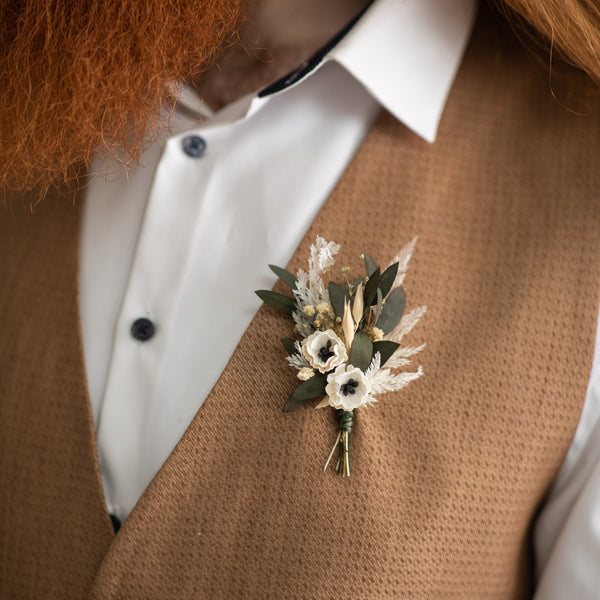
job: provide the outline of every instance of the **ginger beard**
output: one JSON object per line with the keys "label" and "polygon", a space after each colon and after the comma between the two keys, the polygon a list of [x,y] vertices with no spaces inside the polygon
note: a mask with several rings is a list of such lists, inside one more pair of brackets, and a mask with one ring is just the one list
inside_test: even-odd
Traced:
{"label": "ginger beard", "polygon": [[38,191],[43,194],[48,188],[76,179],[97,149],[134,163],[158,130],[161,110],[173,103],[172,85],[197,75],[209,66],[224,45],[233,42],[240,18],[242,0],[25,0],[5,0],[0,7],[0,191]]}
{"label": "ginger beard", "polygon": [[[242,0],[32,0],[4,0],[0,5],[0,172],[0,192],[36,190],[43,195],[48,188],[76,179],[85,169],[96,149],[133,165],[158,131],[160,112],[175,100],[169,95],[173,84],[195,77],[210,65],[222,47],[233,40],[240,21]],[[494,0],[503,9],[508,9],[509,18],[522,17],[547,39],[553,39],[552,52],[559,52],[600,82],[600,11],[595,0],[570,0],[549,3],[545,0]]]}

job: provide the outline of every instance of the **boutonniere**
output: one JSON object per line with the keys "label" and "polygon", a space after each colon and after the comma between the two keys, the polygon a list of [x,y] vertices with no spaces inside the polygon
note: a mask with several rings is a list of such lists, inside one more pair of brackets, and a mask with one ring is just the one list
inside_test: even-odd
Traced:
{"label": "boutonniere", "polygon": [[350,437],[356,409],[373,404],[385,393],[398,391],[423,374],[421,365],[414,371],[402,370],[425,345],[408,347],[401,344],[403,337],[411,331],[427,308],[422,306],[405,313],[406,295],[402,286],[417,238],[404,247],[383,272],[373,259],[366,254],[362,255],[366,274],[357,278],[350,278],[349,268],[342,268],[340,282],[330,279],[340,245],[318,237],[311,247],[307,271],[299,270],[296,276],[281,267],[269,265],[272,271],[291,289],[294,297],[262,289],[256,293],[264,302],[290,315],[294,321],[299,340],[284,338],[282,342],[289,355],[287,361],[296,371],[300,382],[282,408],[286,413],[299,408],[309,401],[322,398],[315,408],[333,407],[336,411],[338,426],[337,437],[325,465],[326,470],[338,448],[336,472],[350,477]]}

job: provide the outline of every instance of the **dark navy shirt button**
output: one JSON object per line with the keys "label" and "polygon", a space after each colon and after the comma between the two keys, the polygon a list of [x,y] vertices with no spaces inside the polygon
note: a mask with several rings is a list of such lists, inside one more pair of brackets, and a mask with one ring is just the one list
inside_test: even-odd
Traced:
{"label": "dark navy shirt button", "polygon": [[197,135],[190,135],[183,138],[182,143],[183,151],[189,156],[193,158],[198,158],[202,157],[205,153],[207,145],[205,140],[201,137]]}
{"label": "dark navy shirt button", "polygon": [[155,332],[155,327],[154,323],[150,320],[146,318],[138,318],[132,323],[131,328],[131,335],[136,339],[140,341],[146,341],[150,339],[154,336]]}

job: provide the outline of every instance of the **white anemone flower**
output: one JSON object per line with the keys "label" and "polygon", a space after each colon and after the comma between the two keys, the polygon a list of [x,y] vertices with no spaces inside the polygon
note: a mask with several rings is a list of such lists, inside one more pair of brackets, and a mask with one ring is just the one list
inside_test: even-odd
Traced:
{"label": "white anemone flower", "polygon": [[304,356],[313,368],[323,373],[330,371],[348,360],[348,355],[344,342],[330,329],[325,331],[318,331],[308,336],[302,345],[302,351]]}
{"label": "white anemone flower", "polygon": [[346,411],[351,411],[362,405],[372,401],[369,395],[370,390],[369,381],[365,375],[360,369],[350,365],[340,365],[334,372],[329,374],[325,391],[328,397],[328,404],[337,409],[342,409]]}

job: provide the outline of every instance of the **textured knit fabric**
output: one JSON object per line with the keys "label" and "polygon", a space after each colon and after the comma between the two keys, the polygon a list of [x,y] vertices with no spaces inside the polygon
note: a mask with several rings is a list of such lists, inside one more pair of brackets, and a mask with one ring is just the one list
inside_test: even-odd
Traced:
{"label": "textured knit fabric", "polygon": [[79,212],[68,198],[49,196],[32,211],[29,206],[14,202],[10,211],[2,211],[0,224],[0,399],[0,599],[84,598],[99,564],[111,541],[112,529],[104,504],[94,438],[92,417],[87,395],[78,319],[77,272]]}
{"label": "textured knit fabric", "polygon": [[[551,96],[546,73],[527,52],[505,40],[506,32],[482,20],[448,102],[436,145],[429,146],[387,115],[382,115],[298,249],[290,268],[303,267],[316,234],[343,243],[343,263],[359,269],[358,255],[365,251],[385,264],[414,235],[420,236],[406,283],[409,308],[426,303],[430,309],[406,342],[428,344],[420,356],[426,375],[399,393],[383,396],[377,406],[358,410],[352,436],[352,475],[348,480],[321,469],[336,435],[333,411],[305,408],[284,416],[280,409],[296,382],[279,339],[293,334],[291,320],[268,307],[260,309],[226,369],[182,439],[112,542],[108,516],[103,508],[87,404],[76,309],[77,210],[45,200],[33,217],[4,215],[0,228],[2,337],[0,341],[1,477],[0,597],[4,598],[117,599],[345,598],[376,599],[419,598],[525,598],[530,593],[529,526],[565,454],[578,421],[591,366],[600,284],[597,244],[600,237],[600,174],[591,161],[600,153],[600,112],[570,112]],[[581,99],[586,89],[575,72],[567,80]]]}

